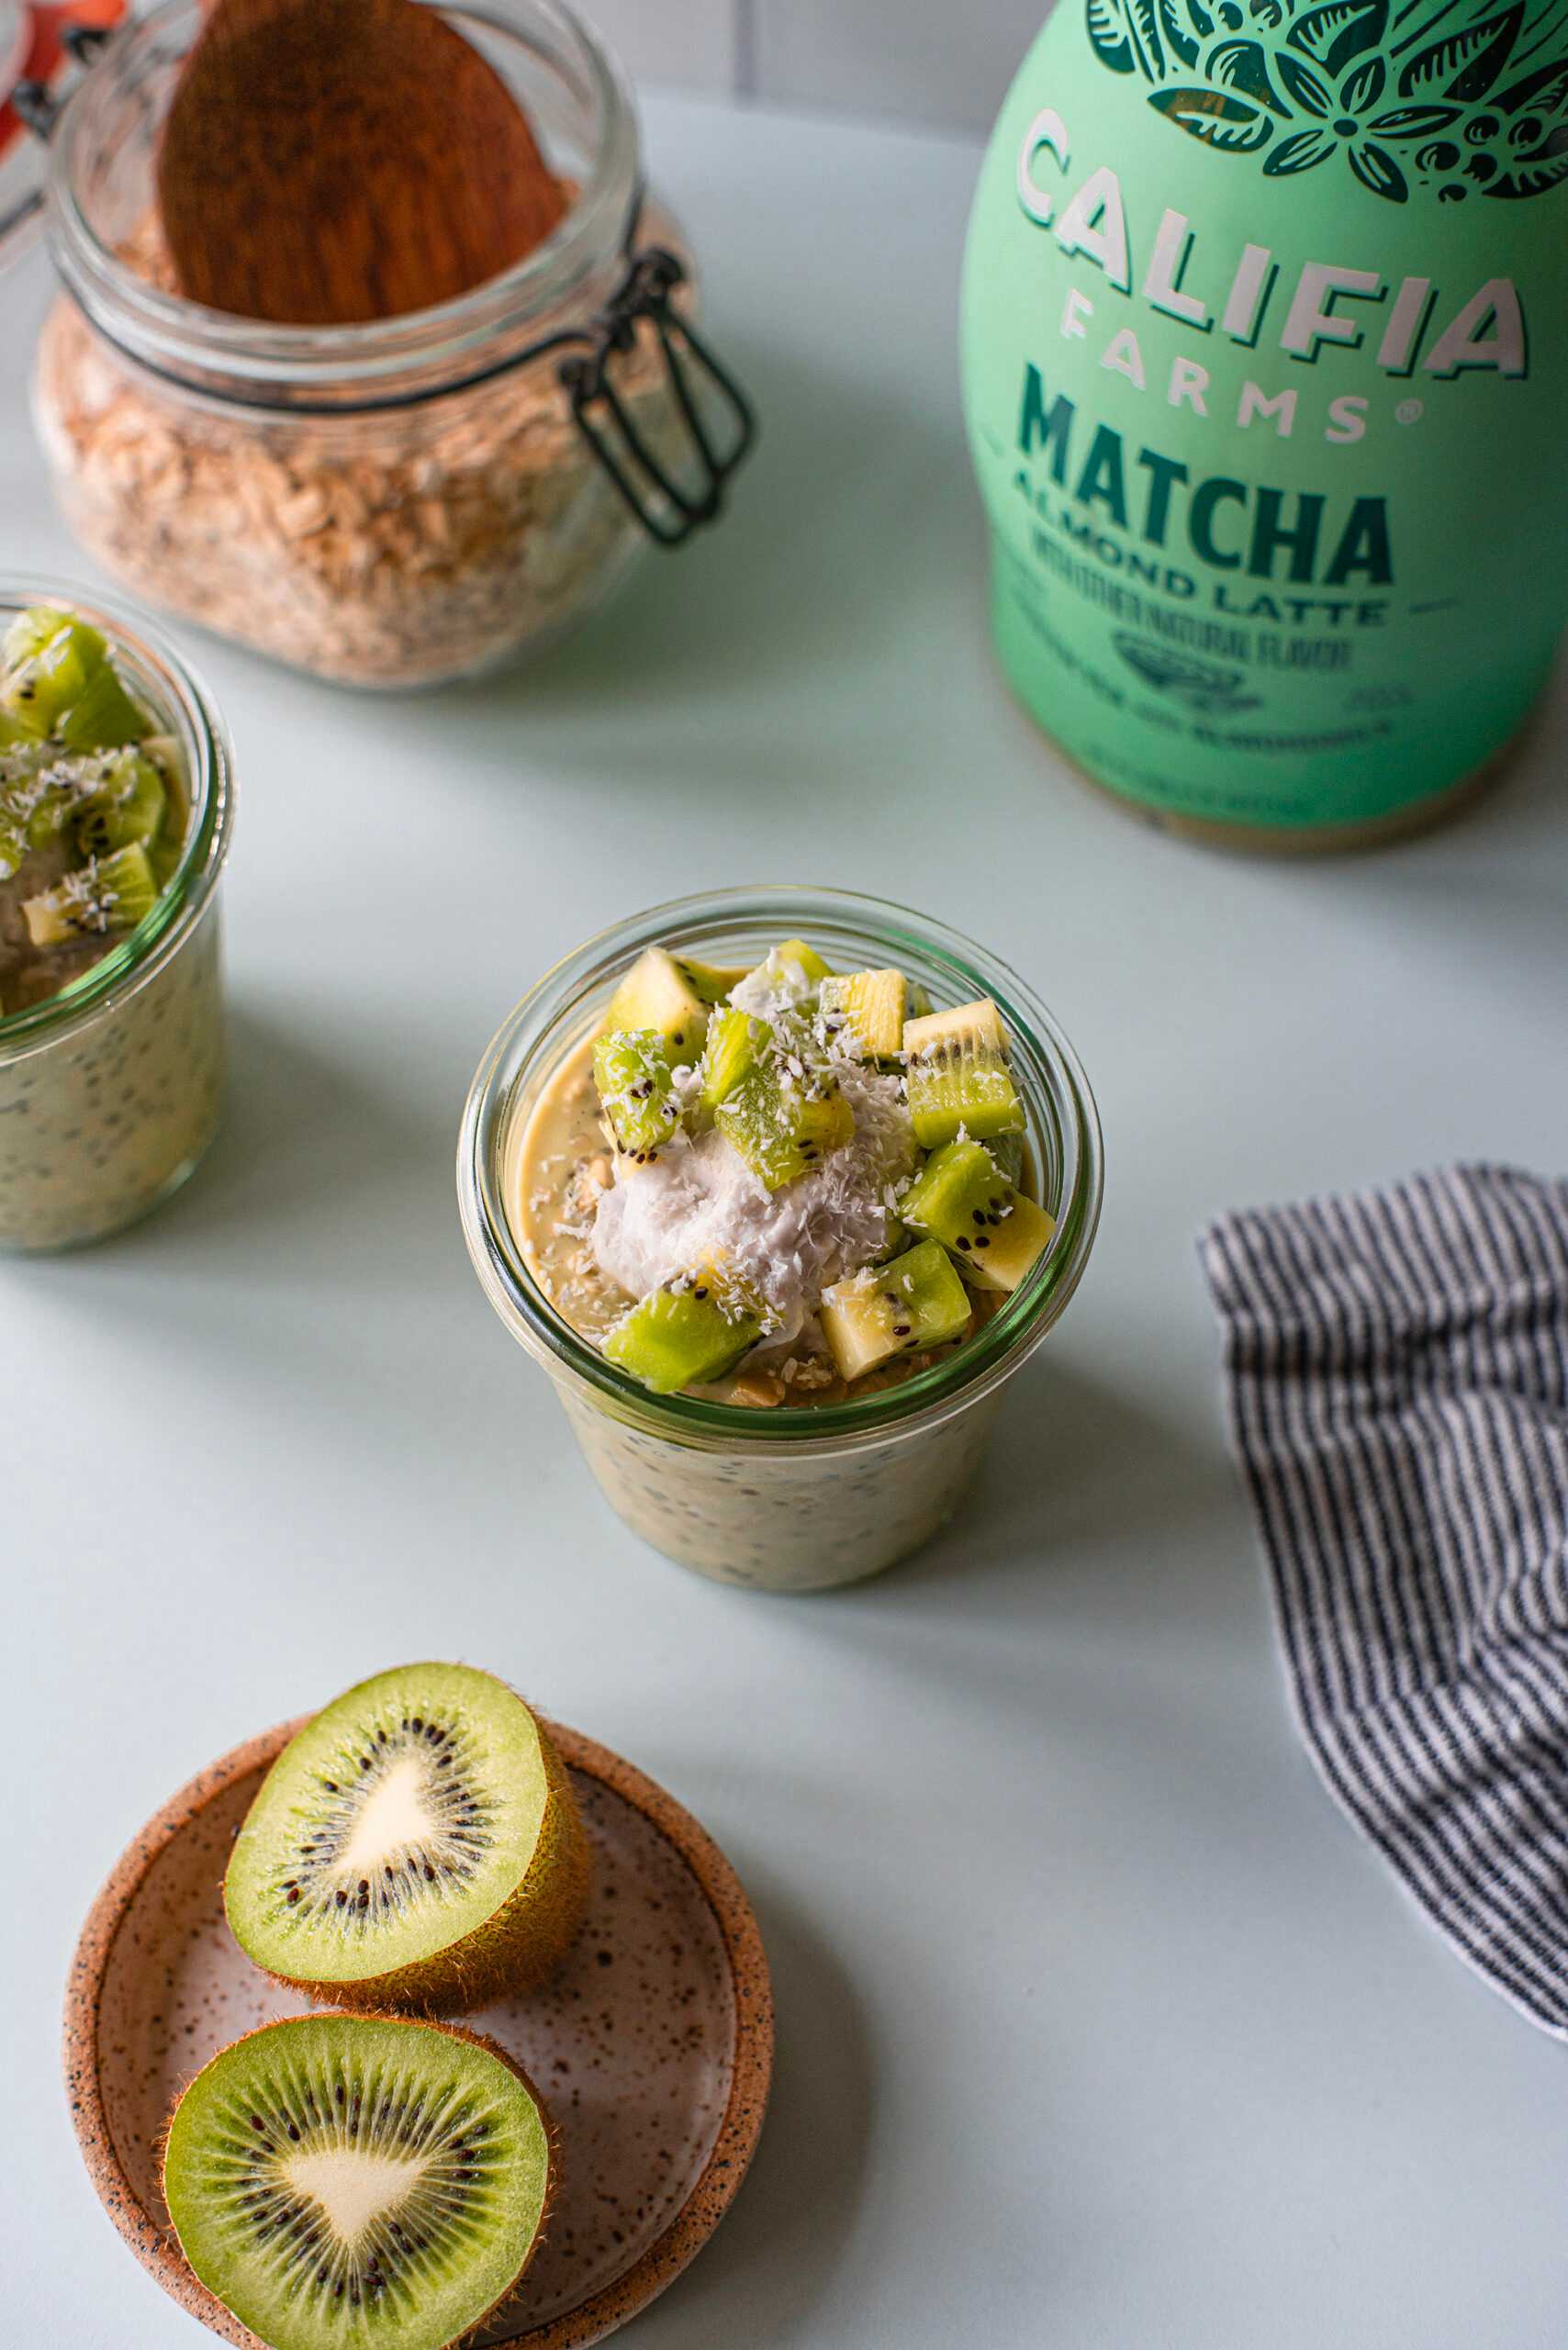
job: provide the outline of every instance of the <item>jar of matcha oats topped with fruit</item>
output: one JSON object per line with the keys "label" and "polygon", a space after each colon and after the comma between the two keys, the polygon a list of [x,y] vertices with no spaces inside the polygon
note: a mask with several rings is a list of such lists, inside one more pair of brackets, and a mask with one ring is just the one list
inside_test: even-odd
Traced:
{"label": "jar of matcha oats topped with fruit", "polygon": [[217,1126],[224,1060],[218,890],[233,815],[232,757],[220,722],[200,687],[174,653],[127,616],[52,588],[0,579],[0,1251],[51,1251],[94,1241],[140,1218],[179,1186],[200,1160]]}
{"label": "jar of matcha oats topped with fruit", "polygon": [[653,541],[671,546],[716,518],[752,429],[745,397],[697,336],[693,268],[675,226],[646,196],[636,106],[618,68],[593,35],[560,0],[498,0],[458,19],[534,128],[563,202],[559,224],[510,269],[431,308],[358,323],[286,326],[213,309],[182,297],[161,227],[155,184],[159,135],[185,61],[205,20],[200,0],[167,0],[111,37],[63,103],[50,140],[44,218],[61,292],[41,332],[33,389],[36,420],[62,511],[83,545],[137,596],[295,666],[351,686],[400,689],[468,676],[548,644],[591,612]]}
{"label": "jar of matcha oats topped with fruit", "polygon": [[987,951],[921,915],[844,892],[792,889],[704,895],[660,907],[590,942],[551,971],[508,1017],[475,1080],[459,1144],[458,1183],[465,1237],[483,1285],[506,1325],[551,1375],[585,1454],[614,1508],[656,1549],[716,1580],[798,1592],[860,1580],[915,1549],[953,1516],[977,1467],[1005,1384],[1060,1315],[1082,1274],[1099,1218],[1103,1158],[1094,1101],[1070,1046],[1030,990]]}

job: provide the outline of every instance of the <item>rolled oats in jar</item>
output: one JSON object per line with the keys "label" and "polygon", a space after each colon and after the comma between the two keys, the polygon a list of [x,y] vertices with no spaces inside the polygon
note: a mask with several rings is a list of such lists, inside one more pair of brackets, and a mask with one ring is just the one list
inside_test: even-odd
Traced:
{"label": "rolled oats in jar", "polygon": [[[35,379],[36,422],[62,507],[80,543],[139,596],[299,668],[364,688],[436,684],[547,643],[594,610],[652,537],[671,544],[720,510],[725,476],[750,437],[745,401],[693,340],[690,268],[671,224],[644,201],[637,120],[624,83],[597,42],[556,0],[499,0],[464,25],[515,89],[573,196],[559,229],[512,271],[438,308],[364,325],[287,329],[197,308],[174,293],[151,197],[157,131],[182,59],[202,19],[198,0],[169,0],[107,44],[62,110],[50,147],[47,218],[62,289],[42,330]],[[691,396],[704,431],[692,432],[679,390]]]}

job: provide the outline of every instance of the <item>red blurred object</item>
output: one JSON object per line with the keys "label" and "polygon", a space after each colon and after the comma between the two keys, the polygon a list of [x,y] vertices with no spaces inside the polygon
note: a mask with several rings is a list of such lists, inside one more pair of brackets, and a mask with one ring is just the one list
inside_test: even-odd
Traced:
{"label": "red blurred object", "polygon": [[128,14],[127,0],[51,0],[51,5],[25,5],[20,9],[22,37],[13,62],[0,51],[0,151],[2,156],[25,128],[9,97],[19,82],[50,86],[69,57],[65,35],[74,28],[106,32]]}

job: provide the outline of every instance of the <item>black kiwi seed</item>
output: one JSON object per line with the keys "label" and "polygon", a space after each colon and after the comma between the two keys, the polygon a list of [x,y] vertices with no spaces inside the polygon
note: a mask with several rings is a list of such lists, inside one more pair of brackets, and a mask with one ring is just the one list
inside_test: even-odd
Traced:
{"label": "black kiwi seed", "polygon": [[969,1250],[972,1245],[968,1236],[958,1236],[956,1246],[961,1250]]}

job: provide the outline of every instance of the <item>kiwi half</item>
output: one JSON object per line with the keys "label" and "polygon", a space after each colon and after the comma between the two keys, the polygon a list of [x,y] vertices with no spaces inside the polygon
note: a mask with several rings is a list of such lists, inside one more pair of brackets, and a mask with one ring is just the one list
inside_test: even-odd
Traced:
{"label": "kiwi half", "polygon": [[539,1721],[511,1688],[469,1666],[429,1663],[394,1669],[357,1685],[323,1710],[284,1748],[259,1791],[234,1845],[223,1888],[229,1923],[245,1953],[270,1975],[327,2004],[359,2010],[460,2014],[543,1979],[559,1961],[579,1925],[588,1893],[588,1850],[565,1768]]}
{"label": "kiwi half", "polygon": [[165,2142],[162,2188],[182,2251],[197,2277],[269,2350],[440,2350],[473,2329],[516,2288],[540,2240],[556,2183],[549,2118],[525,2074],[492,2042],[446,2026],[323,2014],[272,2023],[224,2049],[196,2076],[176,2105]]}

